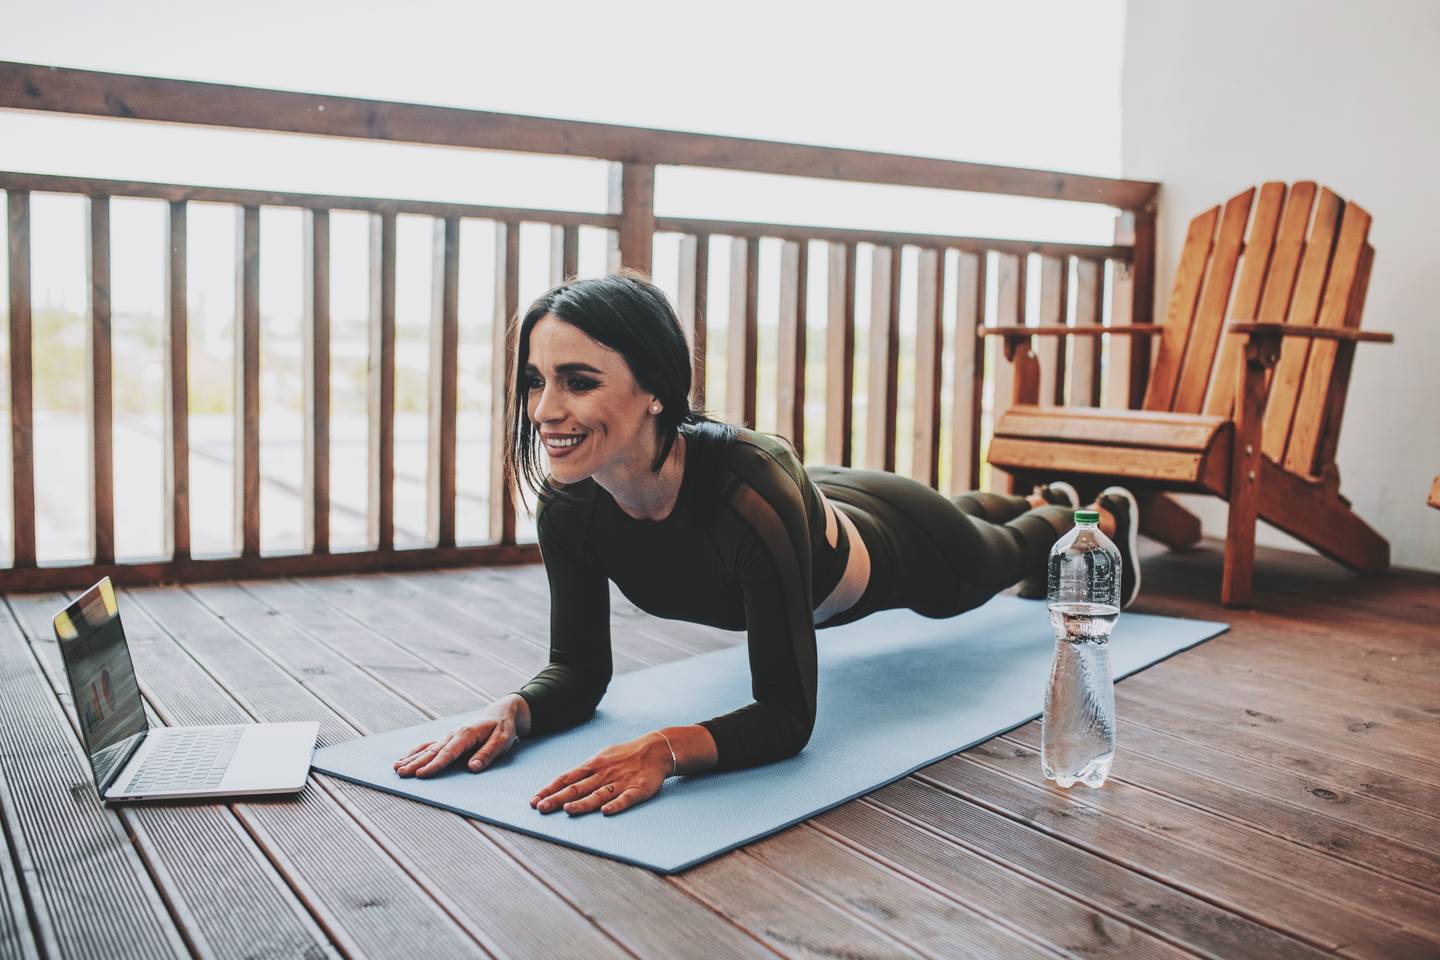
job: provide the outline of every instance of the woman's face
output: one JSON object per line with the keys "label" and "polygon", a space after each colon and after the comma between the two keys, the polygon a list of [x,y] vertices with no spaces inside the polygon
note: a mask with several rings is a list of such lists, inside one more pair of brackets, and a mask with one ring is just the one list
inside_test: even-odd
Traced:
{"label": "woman's face", "polygon": [[[571,484],[594,474],[604,474],[617,465],[625,473],[640,464],[648,465],[656,450],[654,419],[648,408],[655,398],[638,385],[622,355],[596,341],[574,326],[546,313],[531,329],[527,364],[522,374],[529,386],[527,413],[543,441],[554,480]],[[583,438],[574,446],[556,448],[551,440]]]}

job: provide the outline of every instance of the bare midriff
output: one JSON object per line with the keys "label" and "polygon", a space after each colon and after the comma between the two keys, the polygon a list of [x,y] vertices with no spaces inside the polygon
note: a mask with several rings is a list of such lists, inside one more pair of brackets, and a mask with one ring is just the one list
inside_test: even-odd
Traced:
{"label": "bare midriff", "polygon": [[853,522],[844,512],[836,509],[821,490],[820,495],[826,510],[826,540],[832,548],[838,543],[837,520],[845,525],[850,547],[846,568],[840,581],[814,612],[814,622],[819,624],[854,605],[864,593],[869,581],[871,567],[868,550]]}

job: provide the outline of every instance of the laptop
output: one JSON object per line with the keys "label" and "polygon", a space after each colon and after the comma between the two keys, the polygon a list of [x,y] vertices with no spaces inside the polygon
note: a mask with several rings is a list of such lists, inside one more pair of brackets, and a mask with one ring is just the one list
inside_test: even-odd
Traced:
{"label": "laptop", "polygon": [[104,801],[123,801],[299,792],[305,784],[318,731],[318,722],[309,722],[183,727],[151,727],[146,716],[111,581],[106,576],[53,618],[53,623],[97,788]]}

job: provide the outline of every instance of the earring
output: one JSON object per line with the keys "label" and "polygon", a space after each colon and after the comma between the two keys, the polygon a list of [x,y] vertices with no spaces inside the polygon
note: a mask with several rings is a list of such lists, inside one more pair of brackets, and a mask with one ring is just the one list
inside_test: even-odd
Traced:
{"label": "earring", "polygon": [[653,414],[657,414],[661,411],[661,407],[658,402],[654,403],[650,406],[650,412]]}

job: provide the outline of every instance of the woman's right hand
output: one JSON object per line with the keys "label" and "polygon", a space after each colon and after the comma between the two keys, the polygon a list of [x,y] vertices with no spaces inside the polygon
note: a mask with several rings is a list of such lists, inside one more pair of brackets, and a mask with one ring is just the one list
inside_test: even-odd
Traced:
{"label": "woman's right hand", "polygon": [[474,720],[452,731],[444,737],[420,744],[394,764],[395,772],[402,777],[417,776],[423,778],[436,775],[460,757],[468,757],[467,768],[472,772],[480,772],[519,740],[516,719],[520,708],[519,697],[508,697],[489,706]]}

